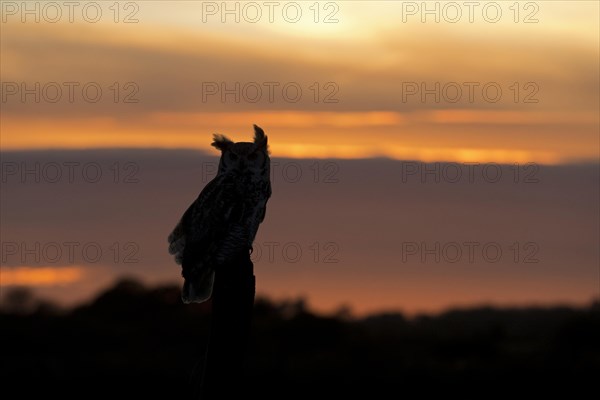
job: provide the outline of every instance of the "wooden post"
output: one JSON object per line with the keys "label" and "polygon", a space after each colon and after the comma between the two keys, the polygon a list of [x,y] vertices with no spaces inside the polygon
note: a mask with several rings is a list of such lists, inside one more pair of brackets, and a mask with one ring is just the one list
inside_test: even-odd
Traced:
{"label": "wooden post", "polygon": [[212,299],[212,312],[210,332],[207,348],[200,392],[201,400],[232,398],[238,391],[243,378],[243,368],[249,339],[255,293],[255,278],[253,272],[253,264],[248,253],[237,256],[231,263],[223,265],[216,270]]}

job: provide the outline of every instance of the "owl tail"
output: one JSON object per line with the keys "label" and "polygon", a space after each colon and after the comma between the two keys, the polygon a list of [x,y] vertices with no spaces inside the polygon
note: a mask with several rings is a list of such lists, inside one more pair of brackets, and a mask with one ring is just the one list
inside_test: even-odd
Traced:
{"label": "owl tail", "polygon": [[214,271],[202,279],[187,279],[185,280],[182,292],[182,300],[185,304],[194,303],[201,303],[207,301],[211,297],[213,286],[215,273]]}

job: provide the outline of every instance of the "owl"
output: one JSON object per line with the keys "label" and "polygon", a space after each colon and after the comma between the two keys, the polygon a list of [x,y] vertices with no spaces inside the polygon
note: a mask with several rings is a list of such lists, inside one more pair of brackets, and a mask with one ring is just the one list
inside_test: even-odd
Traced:
{"label": "owl", "polygon": [[189,207],[168,238],[170,254],[174,255],[176,262],[182,266],[182,275],[184,279],[182,297],[183,303],[204,302],[211,297],[216,269],[242,254],[249,254],[260,224],[264,220],[267,202],[271,195],[270,170],[270,160],[266,135],[260,127],[254,125],[254,142],[234,142],[220,134],[215,134],[212,146],[221,151],[217,175],[206,185],[197,198]]}

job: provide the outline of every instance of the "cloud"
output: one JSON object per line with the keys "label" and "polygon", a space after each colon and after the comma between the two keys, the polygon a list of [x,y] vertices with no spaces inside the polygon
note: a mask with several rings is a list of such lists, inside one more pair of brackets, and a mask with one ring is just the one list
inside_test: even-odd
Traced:
{"label": "cloud", "polygon": [[[526,160],[548,163],[597,158],[598,96],[598,40],[585,32],[597,26],[587,15],[544,4],[544,23],[530,25],[500,24],[399,24],[398,5],[377,3],[376,13],[358,5],[344,5],[342,22],[324,30],[328,34],[316,41],[310,24],[292,29],[281,24],[199,24],[199,7],[192,4],[180,5],[167,18],[156,3],[144,5],[144,24],[4,24],[2,39],[2,140],[2,148],[167,147],[209,148],[202,133],[243,131],[254,122],[276,131],[278,140],[271,147],[281,155],[292,156],[347,157],[386,156],[398,158],[461,160],[484,157],[483,161],[522,162]],[[23,87],[30,90],[39,82],[39,103],[32,94],[21,96]],[[70,102],[68,82],[77,82]],[[103,94],[96,102],[89,99],[99,90]],[[380,18],[366,21],[364,15],[378,14]],[[59,102],[47,101],[60,90]]]}
{"label": "cloud", "polygon": [[[339,38],[315,42],[302,37],[293,39],[294,52],[277,36],[259,41],[240,35],[220,35],[199,29],[193,31],[161,26],[140,26],[123,28],[111,26],[7,24],[3,29],[3,63],[2,80],[6,82],[27,82],[30,89],[35,82],[79,82],[82,86],[89,82],[98,82],[103,90],[103,99],[94,105],[82,100],[79,86],[75,92],[79,99],[72,103],[65,101],[66,95],[57,103],[27,101],[22,103],[16,94],[3,104],[4,112],[13,113],[63,115],[126,116],[150,112],[247,111],[265,110],[324,111],[399,111],[468,108],[478,109],[545,110],[597,109],[598,53],[592,42],[575,43],[554,37],[546,30],[535,33],[536,42],[503,35],[502,30],[492,35],[468,36],[462,31],[445,30],[442,26],[410,27],[400,33],[389,28],[374,30],[368,38],[353,44]],[[463,91],[458,101],[435,101],[431,95],[423,102],[419,94],[403,99],[407,84],[415,83],[431,91],[437,81],[452,99],[457,86]],[[114,103],[113,82],[137,84],[136,104]],[[490,83],[501,86],[502,96],[499,102],[488,102],[482,94],[483,88]],[[303,94],[298,102],[286,101],[283,87],[291,83],[299,85]],[[534,96],[540,102],[533,106],[522,101],[533,89],[524,87],[529,81],[538,85]],[[230,94],[222,101],[223,90],[232,90],[239,82],[239,102]],[[219,91],[214,95],[207,95],[207,84],[216,83]],[[469,82],[475,82],[473,102],[469,97]],[[323,101],[328,94],[339,102],[330,104]],[[257,87],[261,90],[260,100],[255,103],[247,100],[257,98]],[[131,92],[120,86],[121,97]],[[327,82],[333,82],[336,86],[326,87]],[[273,89],[274,101],[268,98]],[[418,34],[418,39],[407,33]]]}
{"label": "cloud", "polygon": [[[457,165],[419,163],[381,159],[353,160],[284,159],[275,157],[272,161],[273,196],[255,244],[255,269],[258,291],[278,298],[306,295],[320,311],[347,302],[359,313],[400,306],[408,311],[441,309],[455,303],[492,302],[586,302],[597,291],[598,239],[598,165],[527,166],[521,165],[487,166],[488,179],[483,174],[484,165],[474,168],[474,180],[470,184],[467,166],[462,165],[462,178],[454,184],[439,176],[454,177]],[[7,254],[6,265],[17,267],[83,267],[86,275],[66,290],[55,290],[54,296],[86,298],[116,277],[124,275],[136,276],[147,282],[181,282],[180,268],[168,253],[166,237],[209,179],[218,159],[192,150],[115,150],[2,152],[2,162],[22,166],[77,163],[75,182],[69,183],[66,169],[60,182],[34,181],[31,172],[23,183],[20,173],[8,175],[2,185],[2,243],[24,243],[30,250],[36,241],[51,250],[66,242],[78,242],[72,263],[66,251],[54,265],[43,259],[34,266],[34,255],[27,253],[24,264],[21,254]],[[402,261],[402,244],[410,241],[433,249],[436,242],[462,244],[462,260],[451,263],[455,246],[438,253],[441,261],[435,262],[435,253],[426,255],[424,264],[417,253]],[[82,165],[97,162],[105,173],[97,184],[81,178]],[[127,161],[137,164],[136,183],[115,182],[115,164],[124,176]],[[487,262],[481,249],[484,243],[499,243],[503,255],[499,262]],[[98,243],[104,251],[99,262],[85,262],[84,243]],[[476,262],[469,263],[467,249],[462,242],[477,241]],[[136,242],[134,262],[124,262],[131,249],[125,245]],[[499,167],[503,173],[497,183],[490,182]],[[533,254],[539,263],[524,263],[524,258]],[[530,242],[538,244],[538,250],[523,247]]]}

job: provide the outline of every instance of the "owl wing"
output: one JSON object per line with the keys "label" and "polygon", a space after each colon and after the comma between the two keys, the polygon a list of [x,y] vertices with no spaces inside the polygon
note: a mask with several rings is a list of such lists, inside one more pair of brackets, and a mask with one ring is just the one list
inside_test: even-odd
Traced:
{"label": "owl wing", "polygon": [[220,255],[221,244],[228,234],[228,230],[238,211],[235,200],[235,179],[226,175],[219,175],[206,185],[196,200],[190,205],[173,231],[169,236],[169,252],[174,255],[177,263],[182,265],[182,274],[185,279],[184,289],[182,295],[185,302],[201,302],[206,300],[211,296],[214,277],[214,269],[217,263],[222,262]]}

